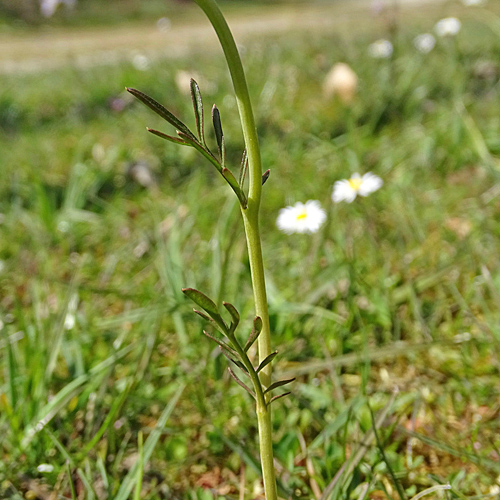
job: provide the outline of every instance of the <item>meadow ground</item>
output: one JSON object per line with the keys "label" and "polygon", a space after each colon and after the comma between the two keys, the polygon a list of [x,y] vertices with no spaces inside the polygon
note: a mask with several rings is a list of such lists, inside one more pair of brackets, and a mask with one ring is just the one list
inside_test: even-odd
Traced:
{"label": "meadow ground", "polygon": [[[262,218],[273,344],[280,351],[275,376],[296,376],[291,395],[275,404],[273,415],[280,494],[283,498],[408,499],[429,487],[450,483],[451,489],[424,498],[498,498],[500,489],[500,328],[500,183],[500,5],[468,6],[451,2],[379,13],[339,4],[337,21],[323,29],[300,29],[245,33],[241,46],[260,137],[264,164],[272,173],[264,188]],[[187,121],[193,112],[185,86],[186,75],[197,77],[207,106],[216,103],[221,111],[229,165],[239,165],[243,143],[227,69],[215,43],[193,39],[179,58],[130,40],[129,51],[112,45],[109,31],[86,27],[109,44],[114,57],[81,65],[76,54],[64,65],[52,62],[31,71],[11,65],[14,58],[3,51],[0,97],[0,364],[0,499],[165,499],[262,498],[255,419],[251,399],[227,376],[226,362],[201,333],[205,325],[179,290],[190,285],[237,306],[243,319],[242,334],[251,327],[253,312],[248,264],[238,208],[229,189],[193,149],[177,147],[145,132],[146,125],[171,133],[170,127],[122,90],[128,85],[145,91]],[[282,206],[318,199],[328,216],[318,233],[286,235],[278,230],[275,221]],[[346,61],[359,76],[359,90],[351,106],[323,96],[323,81],[332,64]],[[334,181],[370,171],[383,178],[384,186],[364,199],[334,204],[331,199]],[[413,39],[446,16],[457,16],[463,24],[457,36],[439,39],[427,55],[415,50]],[[394,51],[389,58],[372,58],[367,47],[380,37],[392,40]],[[35,37],[32,29],[22,27],[9,33],[22,45]],[[247,13],[242,5],[230,8],[235,24]],[[65,34],[66,26],[58,26],[46,36]],[[139,35],[147,24],[125,26]]]}

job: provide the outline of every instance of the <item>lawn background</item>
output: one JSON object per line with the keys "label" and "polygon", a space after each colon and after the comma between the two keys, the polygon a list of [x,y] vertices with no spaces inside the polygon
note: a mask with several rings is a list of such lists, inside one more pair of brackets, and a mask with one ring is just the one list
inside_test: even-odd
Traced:
{"label": "lawn background", "polygon": [[[363,452],[337,483],[337,498],[358,498],[365,488],[371,498],[408,498],[431,485],[451,483],[449,498],[494,498],[499,474],[499,303],[499,82],[500,24],[498,4],[469,8],[453,2],[426,6],[412,5],[375,17],[365,4],[338,3],[321,6],[330,16],[349,19],[337,29],[296,29],[241,39],[241,47],[261,140],[263,163],[272,173],[264,188],[262,223],[274,347],[280,351],[277,372],[298,377],[289,395],[273,411],[277,464],[283,498],[313,498],[315,486],[324,491],[347,458]],[[173,132],[147,109],[127,97],[125,85],[144,90],[187,121],[192,112],[190,98],[179,85],[181,71],[198,78],[207,108],[215,102],[221,111],[230,164],[238,166],[243,146],[234,97],[221,53],[198,42],[183,59],[136,47],[131,35],[129,50],[107,64],[54,64],[32,71],[5,71],[0,78],[0,233],[0,358],[1,498],[71,498],[72,486],[77,498],[126,498],[141,476],[143,498],[237,498],[242,484],[248,498],[259,496],[256,430],[251,400],[227,376],[226,363],[202,335],[203,324],[179,289],[192,285],[218,299],[235,303],[244,319],[241,334],[250,329],[253,312],[248,265],[237,207],[229,190],[193,150],[176,147],[146,133],[145,125]],[[98,3],[82,3],[82,15],[29,25],[5,19],[1,28],[3,40],[62,37],[79,30],[106,37],[109,30],[129,27],[132,34],[156,26],[157,17],[171,17],[173,31],[186,23],[196,32],[191,6],[162,11],[158,3],[148,3],[148,12],[97,10]],[[281,207],[317,198],[328,211],[328,221],[318,234],[286,236],[274,224]],[[358,97],[350,108],[322,96],[323,78],[337,61],[349,62],[360,78]],[[332,183],[355,172],[371,171],[384,179],[383,189],[352,204],[331,204]],[[450,14],[460,17],[464,26],[456,38],[439,40],[431,54],[421,55],[411,45],[414,35],[432,30],[437,20]],[[242,4],[227,6],[231,18],[271,17],[278,7]],[[369,58],[367,46],[380,37],[391,38],[396,50],[389,61]],[[146,440],[144,472],[137,472],[139,432]],[[386,416],[366,448],[361,447],[378,415]],[[39,464],[52,464],[53,472],[39,472]]]}

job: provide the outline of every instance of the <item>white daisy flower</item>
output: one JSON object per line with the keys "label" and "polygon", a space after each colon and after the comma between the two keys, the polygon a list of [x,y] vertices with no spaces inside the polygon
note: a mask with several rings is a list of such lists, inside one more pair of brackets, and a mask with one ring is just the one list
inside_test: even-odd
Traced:
{"label": "white daisy flower", "polygon": [[326,219],[326,212],[321,207],[319,201],[313,200],[308,200],[305,204],[298,202],[293,206],[289,206],[280,210],[276,223],[278,228],[282,231],[288,234],[297,233],[316,233]]}
{"label": "white daisy flower", "polygon": [[449,18],[444,18],[437,22],[434,29],[437,35],[441,37],[450,36],[454,36],[460,31],[461,27],[461,22],[457,18],[453,17],[447,17]]}
{"label": "white daisy flower", "polygon": [[369,172],[361,176],[358,173],[354,173],[350,179],[346,179],[335,182],[332,197],[333,202],[336,203],[343,201],[350,203],[359,195],[365,197],[377,190],[384,184],[381,178]]}
{"label": "white daisy flower", "polygon": [[384,39],[380,39],[369,45],[368,50],[369,54],[374,58],[381,59],[388,58],[392,55],[393,51],[393,47],[390,41]]}
{"label": "white daisy flower", "polygon": [[416,49],[421,53],[426,54],[433,50],[436,42],[435,37],[431,34],[426,33],[418,35],[414,38],[413,42]]}

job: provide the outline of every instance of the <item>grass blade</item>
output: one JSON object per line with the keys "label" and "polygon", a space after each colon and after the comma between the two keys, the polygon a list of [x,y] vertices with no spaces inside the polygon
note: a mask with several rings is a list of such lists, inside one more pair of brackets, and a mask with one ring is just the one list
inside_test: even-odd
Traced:
{"label": "grass blade", "polygon": [[118,412],[122,406],[129,392],[129,384],[123,391],[118,398],[115,399],[103,423],[99,429],[93,437],[87,444],[82,452],[84,456],[94,447],[104,434],[108,428],[114,420],[115,416]]}
{"label": "grass blade", "polygon": [[138,436],[138,443],[139,461],[137,473],[137,480],[134,493],[134,500],[140,500],[142,486],[144,462],[143,434],[142,431],[139,431]]}
{"label": "grass blade", "polygon": [[66,469],[68,477],[69,487],[70,485],[71,499],[73,500],[77,500],[76,490],[73,482],[70,465],[69,461],[67,461],[66,464]]}
{"label": "grass blade", "polygon": [[125,356],[135,348],[137,344],[132,344],[115,353],[105,360],[94,367],[86,374],[79,376],[60,390],[45,406],[41,408],[33,422],[25,428],[24,436],[21,442],[21,448],[25,448],[29,444],[36,433],[42,430],[45,426],[57,413],[61,408],[65,406],[68,402],[77,392],[81,390],[83,385],[102,372],[111,366],[117,361]]}
{"label": "grass blade", "polygon": [[[158,441],[165,425],[168,419],[171,415],[181,395],[185,388],[185,384],[178,387],[178,389],[165,408],[159,418],[156,426],[148,437],[144,445],[144,450],[142,463],[143,465],[147,464]],[[131,468],[122,482],[119,490],[114,500],[127,500],[134,487],[138,472],[141,464],[139,459]]]}
{"label": "grass blade", "polygon": [[[342,466],[324,490],[320,500],[328,500],[334,491],[342,486],[344,482],[343,478],[349,478],[354,470],[367,452],[369,446],[372,442],[374,438],[373,427],[364,436],[360,443],[358,448]],[[395,390],[390,399],[380,413],[375,423],[375,428],[377,429],[381,427],[385,420],[395,400],[397,392]]]}
{"label": "grass blade", "polygon": [[436,485],[432,487],[426,489],[414,496],[411,500],[418,500],[424,496],[425,496],[436,491],[448,490],[452,488],[451,487],[448,483],[447,485]]}

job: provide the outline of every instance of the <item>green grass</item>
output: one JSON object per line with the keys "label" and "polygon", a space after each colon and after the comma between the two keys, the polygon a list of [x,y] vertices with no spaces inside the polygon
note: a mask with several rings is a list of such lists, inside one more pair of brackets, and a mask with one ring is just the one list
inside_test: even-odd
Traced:
{"label": "green grass", "polygon": [[[265,186],[262,219],[274,346],[280,351],[277,371],[297,377],[291,395],[275,405],[274,418],[277,467],[283,498],[313,498],[312,488],[334,491],[334,498],[358,498],[366,487],[369,499],[409,498],[428,487],[451,482],[448,498],[487,498],[499,477],[499,349],[500,345],[499,202],[499,33],[490,28],[500,24],[492,12],[485,27],[475,10],[458,9],[464,26],[456,41],[443,39],[427,57],[416,53],[410,42],[415,34],[430,30],[438,18],[421,16],[401,27],[394,61],[370,60],[365,47],[375,39],[361,33],[352,44],[337,35],[298,34],[247,43],[244,60],[258,123],[264,164],[272,173]],[[216,102],[221,112],[230,164],[237,166],[243,145],[227,72],[221,55],[193,54],[189,61],[153,61],[147,73],[126,64],[83,70],[68,68],[34,75],[3,76],[0,94],[0,214],[0,318],[4,325],[0,332],[0,498],[48,498],[51,491],[63,498],[120,499],[139,497],[153,499],[237,498],[242,483],[248,499],[259,497],[256,424],[250,399],[226,374],[226,362],[202,335],[203,324],[179,289],[192,285],[239,308],[243,319],[242,333],[250,329],[253,312],[249,273],[238,209],[231,192],[196,152],[170,144],[145,133],[145,125],[172,133],[151,112],[122,93],[125,86],[137,87],[155,97],[186,120],[192,113],[190,100],[174,84],[179,69],[198,73],[206,105]],[[328,221],[318,234],[286,236],[278,231],[274,221],[283,205],[317,198],[328,211]],[[359,94],[351,110],[321,97],[321,81],[333,62],[346,60],[360,76]],[[330,199],[333,183],[356,171],[372,171],[384,179],[384,187],[364,200],[333,206]],[[155,179],[152,188],[141,187],[130,174],[130,163],[146,161]],[[493,62],[491,77],[477,73],[480,61]],[[124,99],[122,112],[111,109],[113,98]],[[64,326],[69,313],[76,319],[72,330]],[[38,472],[39,464],[52,464],[53,472]]]}
{"label": "green grass", "polygon": [[[192,20],[200,17],[199,10],[194,3],[183,0],[78,0],[73,9],[68,9],[63,5],[58,7],[54,15],[47,19],[40,15],[37,0],[27,0],[24,4],[13,0],[6,0],[4,5],[0,5],[0,32],[9,33],[37,28],[47,31],[63,27],[69,28],[122,26],[128,24],[133,26],[139,23],[147,23],[154,22],[163,17],[167,17],[175,22]],[[249,2],[245,0],[222,0],[221,4],[227,12],[239,12],[243,6],[246,13],[252,13],[261,12],[263,8],[284,5],[302,4],[304,0],[253,0]]]}

